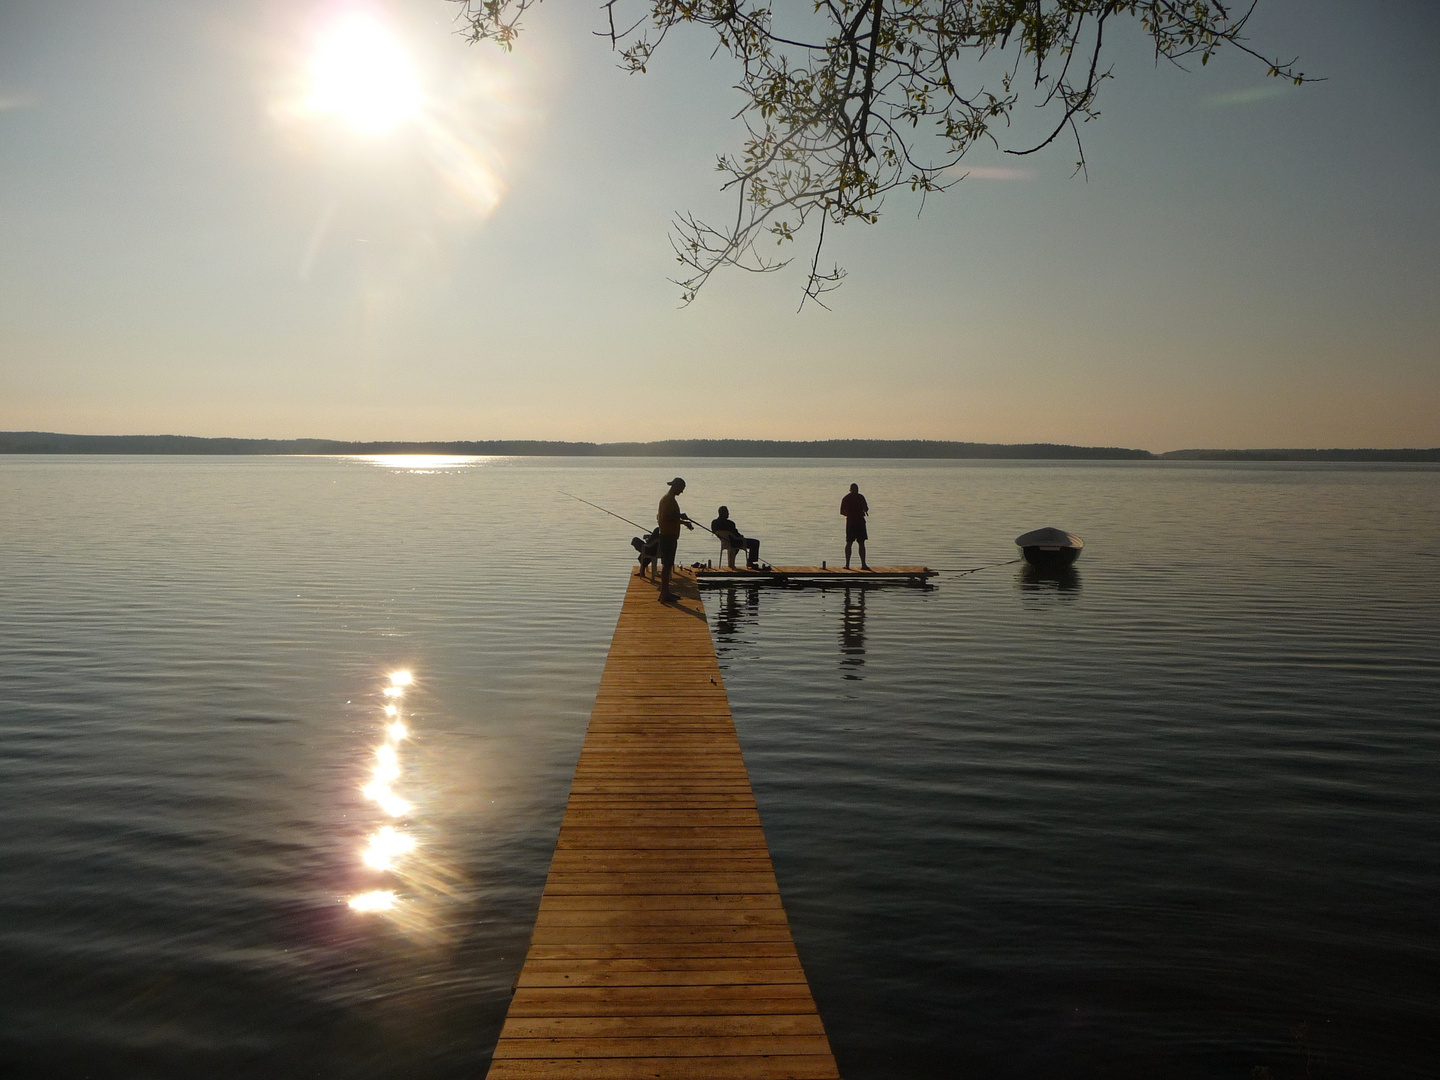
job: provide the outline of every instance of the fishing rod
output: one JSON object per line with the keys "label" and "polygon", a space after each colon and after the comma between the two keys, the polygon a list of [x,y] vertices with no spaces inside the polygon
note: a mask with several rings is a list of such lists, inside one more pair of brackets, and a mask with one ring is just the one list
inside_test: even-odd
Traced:
{"label": "fishing rod", "polygon": [[[575,499],[635,527],[643,532],[647,533],[652,530],[605,508],[571,493],[560,490],[559,493]],[[691,524],[697,526],[714,535],[720,535],[699,522],[695,522],[686,515],[682,514],[682,520],[691,522]]]}
{"label": "fishing rod", "polygon": [[646,532],[651,531],[644,526],[585,499],[562,490],[559,493],[575,499],[622,521]]}

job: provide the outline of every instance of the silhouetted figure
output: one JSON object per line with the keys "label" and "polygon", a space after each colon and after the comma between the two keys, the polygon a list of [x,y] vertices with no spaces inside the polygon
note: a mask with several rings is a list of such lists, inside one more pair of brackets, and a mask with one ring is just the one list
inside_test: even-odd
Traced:
{"label": "silhouetted figure", "polygon": [[848,494],[841,501],[840,512],[846,520],[845,568],[850,569],[852,546],[858,544],[862,570],[869,570],[866,560],[866,541],[868,536],[865,518],[868,514],[868,503],[859,491],[858,484],[852,483]]}
{"label": "silhouetted figure", "polygon": [[660,533],[658,527],[641,537],[633,537],[631,543],[638,553],[639,568],[636,575],[644,578],[647,568],[651,569],[651,579],[654,580],[658,574],[659,566],[659,547]]}
{"label": "silhouetted figure", "polygon": [[668,492],[660,499],[657,514],[659,537],[659,554],[661,565],[661,583],[659,599],[661,603],[670,603],[677,600],[669,588],[676,555],[681,525],[693,530],[693,523],[681,512],[676,497],[686,489],[684,478],[675,477],[670,483]]}
{"label": "silhouetted figure", "polygon": [[721,553],[722,561],[728,553],[728,564],[730,568],[735,569],[735,556],[738,549],[746,551],[746,568],[754,568],[758,562],[759,540],[754,538],[746,538],[740,531],[729,515],[728,507],[722,505],[718,509],[718,517],[712,520],[710,529],[722,543]]}

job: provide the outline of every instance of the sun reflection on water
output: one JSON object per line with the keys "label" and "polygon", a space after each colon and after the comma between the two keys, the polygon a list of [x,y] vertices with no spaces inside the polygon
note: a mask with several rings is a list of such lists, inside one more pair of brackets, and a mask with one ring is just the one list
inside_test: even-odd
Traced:
{"label": "sun reflection on water", "polygon": [[[474,467],[497,460],[495,456],[426,454],[418,453],[398,453],[396,454],[341,455],[347,460],[398,471],[420,474],[430,474]],[[402,672],[396,674],[409,675]]]}
{"label": "sun reflection on water", "polygon": [[[415,805],[392,789],[402,774],[398,744],[410,734],[401,717],[398,703],[414,680],[410,671],[397,671],[390,674],[389,683],[382,691],[389,703],[384,705],[381,729],[384,739],[374,750],[374,761],[369,780],[361,788],[362,795],[393,821],[401,822],[412,815]],[[361,863],[371,871],[397,874],[402,858],[416,852],[417,841],[411,833],[396,824],[382,824],[370,834],[360,856]],[[402,902],[394,889],[374,888],[349,897],[347,903],[352,910],[365,913],[394,911]]]}
{"label": "sun reflection on water", "polygon": [[348,902],[348,906],[355,911],[364,912],[382,911],[394,909],[396,902],[396,897],[394,891],[380,890],[375,890],[353,896]]}

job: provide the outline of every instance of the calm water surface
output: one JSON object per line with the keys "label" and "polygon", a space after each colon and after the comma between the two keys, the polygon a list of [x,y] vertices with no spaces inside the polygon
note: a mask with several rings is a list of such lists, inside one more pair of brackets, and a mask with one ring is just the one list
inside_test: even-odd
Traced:
{"label": "calm water surface", "polygon": [[[1016,533],[1054,523],[1087,539],[1076,574],[1045,580],[1008,565],[939,579],[938,589],[720,590],[706,594],[711,624],[797,943],[846,1078],[1038,1077],[1433,1077],[1440,1069],[1440,469],[1298,465],[477,460],[404,464],[342,459],[0,457],[0,1069],[7,1077],[478,1077],[486,1066],[521,961],[626,579],[631,529],[557,493],[563,488],[643,522],[677,470],[691,484],[682,504],[705,519],[724,501],[772,562],[840,561],[838,499],[855,480],[871,500],[871,561],[965,568],[1012,558]],[[389,815],[364,792],[389,745],[397,757],[391,792],[413,805],[394,822],[417,843],[385,872],[362,858]],[[379,888],[400,898],[390,913],[356,913],[346,901]],[[396,705],[410,737],[389,739],[385,705]],[[712,544],[691,534],[681,556],[713,558]],[[397,670],[416,678],[401,698],[383,694]]]}

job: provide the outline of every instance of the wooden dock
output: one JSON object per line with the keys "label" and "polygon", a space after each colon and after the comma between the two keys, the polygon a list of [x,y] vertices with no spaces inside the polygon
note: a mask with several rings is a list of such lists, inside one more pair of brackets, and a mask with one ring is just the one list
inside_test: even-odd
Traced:
{"label": "wooden dock", "polygon": [[528,951],[488,1075],[491,1080],[544,1077],[601,1080],[823,1080],[839,1074],[791,937],[694,575],[676,570],[677,606],[659,604],[655,584],[632,575],[604,670]]}
{"label": "wooden dock", "polygon": [[771,585],[806,584],[833,585],[897,584],[921,586],[940,572],[923,566],[873,567],[868,570],[811,566],[763,566],[757,568],[706,566],[692,568],[697,581],[701,586],[766,584]]}

